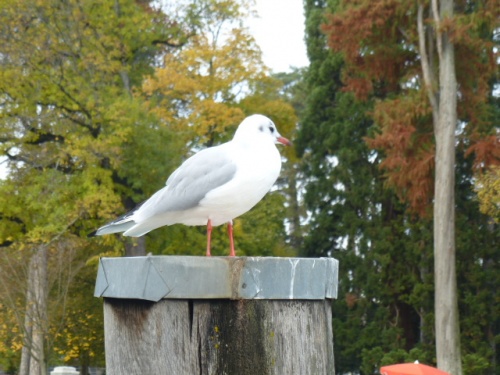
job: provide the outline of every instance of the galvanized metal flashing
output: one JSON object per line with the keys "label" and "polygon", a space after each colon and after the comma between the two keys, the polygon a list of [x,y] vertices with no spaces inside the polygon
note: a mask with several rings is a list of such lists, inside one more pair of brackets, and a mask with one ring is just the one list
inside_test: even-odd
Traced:
{"label": "galvanized metal flashing", "polygon": [[288,300],[297,299],[318,300],[336,298],[338,281],[338,260],[331,258],[286,258],[264,257],[208,257],[186,256],[148,256],[144,257],[101,258],[98,271],[94,295],[100,297],[158,301],[164,298],[173,299],[281,299]]}

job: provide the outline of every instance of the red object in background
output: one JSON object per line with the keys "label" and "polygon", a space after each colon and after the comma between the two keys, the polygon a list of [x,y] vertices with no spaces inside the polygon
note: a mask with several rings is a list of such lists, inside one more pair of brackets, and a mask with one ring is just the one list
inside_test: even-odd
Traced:
{"label": "red object in background", "polygon": [[381,367],[380,370],[381,375],[450,375],[450,374],[439,369],[416,362],[417,363],[407,363],[390,365]]}

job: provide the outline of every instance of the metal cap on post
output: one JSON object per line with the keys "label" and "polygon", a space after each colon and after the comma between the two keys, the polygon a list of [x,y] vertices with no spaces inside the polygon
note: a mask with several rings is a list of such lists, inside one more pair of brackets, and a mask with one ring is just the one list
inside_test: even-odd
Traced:
{"label": "metal cap on post", "polygon": [[137,299],[157,302],[163,298],[174,299],[314,299],[337,298],[337,280],[338,260],[331,258],[217,257],[173,256],[148,256],[146,257],[102,258],[100,262],[94,296],[99,297]]}
{"label": "metal cap on post", "polygon": [[331,300],[337,296],[338,261],[332,258],[217,257],[173,256],[149,256],[128,258],[101,258],[94,295],[105,298],[105,334],[107,374],[168,374],[172,373],[229,374],[278,374],[289,373],[312,374],[333,374],[333,338],[331,324]]}

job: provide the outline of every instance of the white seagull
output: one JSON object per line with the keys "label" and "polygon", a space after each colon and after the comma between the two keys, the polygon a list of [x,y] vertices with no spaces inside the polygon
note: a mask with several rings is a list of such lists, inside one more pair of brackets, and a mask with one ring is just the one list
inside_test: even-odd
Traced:
{"label": "white seagull", "polygon": [[202,150],[186,160],[182,165],[171,174],[163,188],[133,210],[98,229],[94,235],[101,235],[122,232],[124,236],[139,237],[161,226],[176,224],[195,225],[207,225],[207,256],[211,256],[211,235],[212,227],[227,223],[230,242],[230,257],[235,255],[234,246],[232,220],[248,211],[260,201],[271,188],[279,176],[281,165],[281,157],[275,144],[291,145],[290,141],[279,134],[274,123],[267,117],[257,114],[248,117],[240,124],[232,140],[220,145]]}

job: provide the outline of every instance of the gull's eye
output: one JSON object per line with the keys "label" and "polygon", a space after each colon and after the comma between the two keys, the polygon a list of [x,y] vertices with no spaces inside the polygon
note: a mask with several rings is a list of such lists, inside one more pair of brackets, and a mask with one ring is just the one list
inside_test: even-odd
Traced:
{"label": "gull's eye", "polygon": [[275,129],[273,128],[275,127],[269,126],[269,131],[272,133],[274,133]]}

